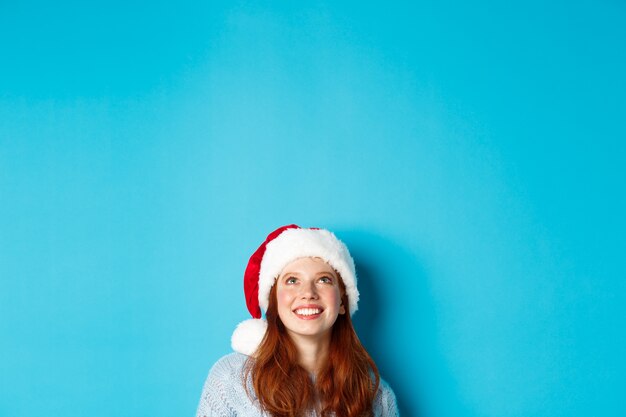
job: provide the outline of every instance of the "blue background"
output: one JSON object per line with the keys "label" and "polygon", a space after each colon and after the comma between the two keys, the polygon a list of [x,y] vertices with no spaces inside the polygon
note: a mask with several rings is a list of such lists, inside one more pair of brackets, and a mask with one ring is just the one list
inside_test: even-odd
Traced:
{"label": "blue background", "polygon": [[331,229],[348,244],[356,261],[363,297],[355,321],[360,336],[396,393],[404,417],[626,416],[626,268],[624,264],[626,152],[626,5],[621,1],[431,2],[178,2],[1,2],[0,16],[0,416],[193,416],[204,379],[213,362],[230,351],[229,340],[236,323],[247,318],[241,279],[248,258],[271,229],[292,222]]}

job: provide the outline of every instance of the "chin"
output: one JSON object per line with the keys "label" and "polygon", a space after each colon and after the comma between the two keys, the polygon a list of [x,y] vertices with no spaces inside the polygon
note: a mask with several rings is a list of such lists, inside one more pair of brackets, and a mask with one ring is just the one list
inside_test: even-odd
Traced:
{"label": "chin", "polygon": [[289,333],[295,335],[295,336],[308,337],[320,337],[320,338],[330,333],[330,329],[322,329],[324,330],[316,329],[287,329]]}

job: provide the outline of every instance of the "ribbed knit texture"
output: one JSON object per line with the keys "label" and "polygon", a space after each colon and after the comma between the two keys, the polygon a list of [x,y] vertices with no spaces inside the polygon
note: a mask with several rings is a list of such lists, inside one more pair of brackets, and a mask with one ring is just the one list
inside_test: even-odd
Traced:
{"label": "ribbed knit texture", "polygon": [[[239,353],[231,353],[218,360],[210,371],[204,386],[197,412],[195,417],[270,417],[267,413],[261,411],[258,400],[254,394],[251,378],[246,381],[253,399],[249,398],[245,390],[242,379],[243,369],[247,356]],[[373,403],[374,417],[394,417],[399,416],[394,393],[385,381],[381,379],[379,389]],[[316,413],[312,412],[306,417],[315,417]]]}

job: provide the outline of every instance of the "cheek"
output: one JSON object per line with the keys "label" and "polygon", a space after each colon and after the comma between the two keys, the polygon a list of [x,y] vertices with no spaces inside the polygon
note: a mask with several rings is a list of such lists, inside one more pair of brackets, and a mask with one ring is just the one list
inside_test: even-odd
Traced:
{"label": "cheek", "polygon": [[277,291],[277,302],[278,310],[290,309],[291,302],[292,296],[288,291],[279,291],[281,290]]}
{"label": "cheek", "polygon": [[327,294],[326,292],[326,297],[329,302],[330,303],[338,307],[340,305],[341,301],[340,293],[338,288],[336,287],[332,287],[334,288],[329,288]]}

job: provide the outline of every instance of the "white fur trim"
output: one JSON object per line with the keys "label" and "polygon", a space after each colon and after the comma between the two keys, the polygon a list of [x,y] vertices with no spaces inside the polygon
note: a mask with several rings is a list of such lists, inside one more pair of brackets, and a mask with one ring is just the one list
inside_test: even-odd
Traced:
{"label": "white fur trim", "polygon": [[231,338],[231,347],[237,352],[250,356],[254,353],[260,344],[265,334],[267,327],[267,322],[262,319],[248,319],[238,324]]}
{"label": "white fur trim", "polygon": [[259,290],[258,294],[260,307],[266,312],[269,301],[269,294],[275,280],[286,265],[299,258],[308,257],[318,257],[324,260],[339,273],[346,287],[349,303],[349,311],[351,315],[358,310],[359,295],[354,262],[346,246],[332,232],[322,229],[300,229],[288,229],[284,231],[277,237],[268,243],[261,264],[259,276]]}

